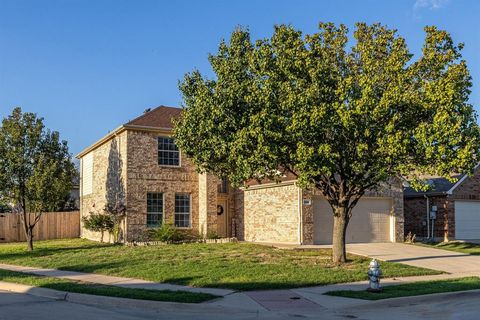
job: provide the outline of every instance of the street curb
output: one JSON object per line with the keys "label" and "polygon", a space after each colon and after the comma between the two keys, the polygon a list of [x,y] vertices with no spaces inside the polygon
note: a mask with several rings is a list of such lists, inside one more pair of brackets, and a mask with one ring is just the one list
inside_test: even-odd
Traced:
{"label": "street curb", "polygon": [[[346,299],[353,300],[357,300],[359,303],[352,303],[347,306],[347,308],[367,308],[387,306],[390,307],[400,306],[404,306],[408,304],[418,304],[425,303],[433,301],[440,301],[441,298],[457,296],[460,297],[469,295],[474,294],[480,294],[480,289],[476,289],[472,290],[456,291],[452,292],[436,293],[422,295],[402,297],[392,298],[377,300],[369,300],[350,298]],[[332,308],[334,310],[336,309],[339,310],[343,308]],[[343,298],[342,296],[337,298]]]}
{"label": "street curb", "polygon": [[[26,285],[0,281],[0,290],[31,295],[38,297],[46,298],[60,301],[95,306],[103,306],[121,308],[134,308],[155,310],[172,311],[182,310],[182,312],[202,313],[203,311],[208,312],[250,312],[244,309],[232,307],[213,305],[206,303],[187,303],[160,301],[145,300],[114,297],[94,295],[79,293],[59,291],[54,289],[42,288]],[[252,313],[257,313],[257,311],[249,311]]]}
{"label": "street curb", "polygon": [[46,298],[57,300],[65,300],[66,296],[69,293],[50,289],[37,287],[26,285],[14,283],[0,281],[0,290],[3,290],[11,292],[19,293],[23,293]]}

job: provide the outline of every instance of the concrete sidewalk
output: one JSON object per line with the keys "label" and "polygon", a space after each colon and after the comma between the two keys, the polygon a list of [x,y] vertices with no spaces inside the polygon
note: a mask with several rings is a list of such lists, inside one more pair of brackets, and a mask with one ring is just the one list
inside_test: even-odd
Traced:
{"label": "concrete sidewalk", "polygon": [[49,269],[29,267],[4,264],[0,264],[0,269],[32,274],[42,276],[65,279],[85,282],[129,288],[133,288],[155,290],[188,291],[188,292],[205,293],[221,296],[225,296],[234,292],[234,290],[213,288],[199,288],[172,284],[155,282],[138,279],[129,278],[87,273],[70,271],[66,271],[54,269]]}

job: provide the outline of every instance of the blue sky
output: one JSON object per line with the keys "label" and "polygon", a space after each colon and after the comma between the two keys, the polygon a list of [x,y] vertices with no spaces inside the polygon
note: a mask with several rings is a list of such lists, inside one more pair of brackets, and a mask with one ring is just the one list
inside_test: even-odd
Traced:
{"label": "blue sky", "polygon": [[423,29],[424,25],[436,25],[449,31],[457,42],[465,42],[464,56],[470,68],[474,83],[470,100],[479,110],[480,104],[480,28],[478,24],[479,0],[393,0],[309,1],[303,0],[213,1],[56,0],[0,0],[0,119],[9,114],[14,106],[21,106],[24,110],[34,112],[43,117],[48,127],[61,132],[62,138],[68,140],[71,152],[75,154],[117,126],[141,114],[145,108],[161,105],[180,106],[181,100],[177,85],[185,73],[197,68],[205,74],[211,74],[207,59],[208,53],[215,52],[220,39],[227,38],[236,25],[248,26],[254,38],[270,36],[274,24],[287,23],[308,33],[315,32],[319,21],[329,21],[346,24],[352,29],[355,22],[364,21],[369,23],[380,22],[398,30],[414,53],[419,53],[424,37]]}

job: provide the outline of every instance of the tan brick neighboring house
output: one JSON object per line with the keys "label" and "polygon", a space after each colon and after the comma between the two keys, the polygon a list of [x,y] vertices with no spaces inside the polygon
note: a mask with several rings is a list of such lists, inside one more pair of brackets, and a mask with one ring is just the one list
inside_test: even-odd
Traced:
{"label": "tan brick neighboring house", "polygon": [[420,239],[433,239],[437,241],[462,240],[472,241],[473,240],[480,240],[480,168],[477,166],[472,176],[460,175],[456,175],[457,182],[451,182],[444,178],[438,177],[432,177],[427,180],[430,185],[430,189],[426,192],[416,191],[409,187],[404,190],[405,221],[405,232],[406,236],[410,232]]}
{"label": "tan brick neighboring house", "polygon": [[[197,173],[194,166],[175,146],[171,138],[173,125],[171,120],[181,115],[181,109],[162,106],[152,110],[114,130],[78,155],[81,165],[81,198],[80,203],[81,217],[103,209],[106,203],[122,202],[126,205],[127,213],[123,230],[123,240],[129,241],[140,240],[147,229],[154,226],[160,221],[171,221],[181,228],[189,229],[204,235],[214,232],[223,237],[233,236],[245,241],[301,244],[330,243],[333,219],[331,209],[319,193],[299,188],[294,179],[287,178],[280,183],[253,184],[245,189],[233,189],[227,183],[211,175]],[[347,232],[347,242],[369,242],[402,241],[404,233],[403,226],[403,194],[400,182],[396,182],[375,192],[370,192],[357,206]],[[100,235],[82,229],[82,238],[98,239]]]}

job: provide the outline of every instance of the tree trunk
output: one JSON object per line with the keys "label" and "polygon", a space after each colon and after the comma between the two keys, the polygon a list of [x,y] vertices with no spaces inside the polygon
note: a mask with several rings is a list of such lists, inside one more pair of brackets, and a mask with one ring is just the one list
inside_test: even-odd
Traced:
{"label": "tree trunk", "polygon": [[349,220],[349,216],[348,215],[349,211],[347,207],[338,206],[337,208],[334,208],[334,223],[333,228],[332,251],[332,259],[334,263],[341,264],[346,262],[346,246],[345,244],[346,232]]}
{"label": "tree trunk", "polygon": [[29,251],[33,251],[33,230],[32,228],[28,228],[28,230],[26,234],[27,242],[27,250]]}

